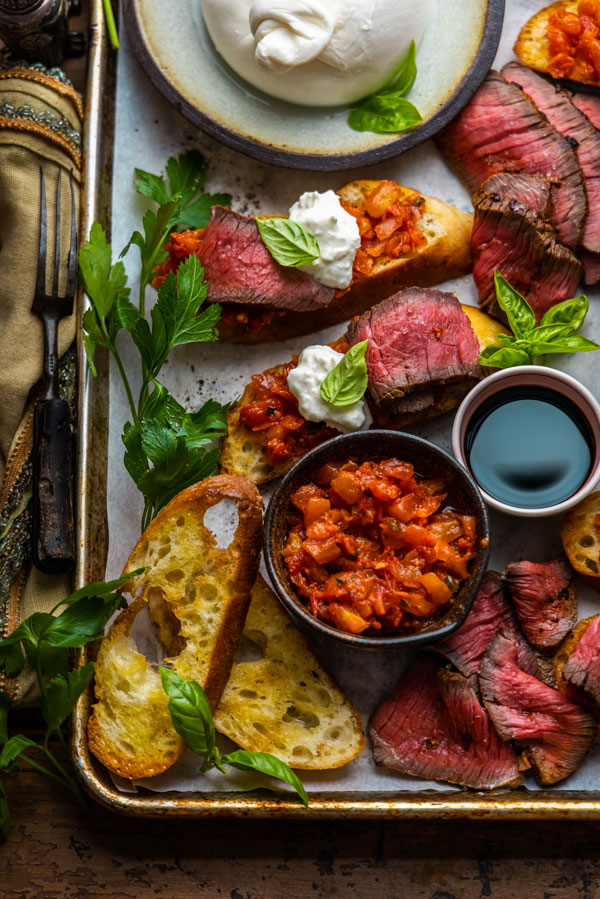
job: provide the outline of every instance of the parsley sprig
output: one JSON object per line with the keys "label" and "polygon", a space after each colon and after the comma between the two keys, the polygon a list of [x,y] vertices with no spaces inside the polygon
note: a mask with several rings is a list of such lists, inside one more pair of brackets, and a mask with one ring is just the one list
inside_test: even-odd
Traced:
{"label": "parsley sprig", "polygon": [[494,279],[497,301],[506,316],[513,335],[497,334],[498,344],[487,345],[480,354],[479,361],[480,365],[498,368],[507,368],[520,365],[534,364],[537,357],[544,357],[548,354],[585,352],[600,349],[597,343],[575,333],[582,325],[588,312],[589,302],[585,295],[569,299],[550,307],[537,327],[534,311],[527,302],[496,269]]}
{"label": "parsley sprig", "polygon": [[216,736],[213,718],[209,702],[205,692],[197,682],[183,679],[178,673],[169,668],[161,667],[160,671],[163,688],[169,698],[168,706],[174,728],[189,748],[203,758],[201,773],[216,768],[224,774],[228,773],[226,765],[242,770],[254,770],[288,783],[296,790],[304,805],[308,806],[308,796],[299,778],[286,763],[269,753],[237,750],[222,756],[216,744]]}
{"label": "parsley sprig", "polygon": [[[145,298],[154,270],[166,257],[164,243],[171,232],[179,228],[202,227],[208,223],[211,205],[229,203],[229,195],[203,193],[206,176],[206,164],[199,153],[192,151],[167,162],[166,178],[136,169],[135,187],[140,194],[160,205],[144,214],[141,231],[136,230],[121,255],[126,256],[134,245],[139,250],[141,264],[140,287],[137,307],[131,302],[125,267],[121,259],[113,263],[111,247],[100,224],[94,221],[89,238],[79,255],[81,276],[92,306],[83,315],[84,343],[91,371],[95,375],[94,355],[98,346],[108,349],[114,359],[123,383],[132,419],[125,424],[122,436],[125,447],[125,466],[144,497],[142,531],[158,511],[181,490],[209,475],[215,469],[218,452],[211,444],[226,430],[225,417],[226,409],[211,399],[197,411],[190,414],[172,397],[158,379],[161,369],[170,353],[177,347],[189,343],[215,341],[221,310],[217,303],[204,306],[208,289],[200,261],[193,255],[180,265],[177,274],[169,273],[160,289],[148,322],[145,316]],[[141,389],[136,402],[123,361],[119,335],[126,330],[139,354],[141,373]]]}
{"label": "parsley sprig", "polygon": [[[0,668],[11,678],[22,672],[26,659],[36,675],[41,697],[41,711],[47,728],[40,743],[23,734],[15,734],[9,737],[8,720],[12,700],[8,693],[0,691],[0,774],[14,774],[26,766],[58,782],[73,794],[81,807],[85,808],[85,798],[77,781],[66,743],[63,724],[93,677],[94,665],[89,663],[76,670],[71,667],[71,651],[101,637],[108,621],[117,610],[126,606],[126,600],[115,591],[125,582],[144,570],[140,569],[115,580],[91,584],[73,593],[47,613],[37,612],[28,617],[10,635],[0,642]],[[0,777],[0,833],[6,838],[10,827],[10,814],[3,782]],[[66,757],[64,766],[55,756],[50,747],[50,741],[56,735]]]}

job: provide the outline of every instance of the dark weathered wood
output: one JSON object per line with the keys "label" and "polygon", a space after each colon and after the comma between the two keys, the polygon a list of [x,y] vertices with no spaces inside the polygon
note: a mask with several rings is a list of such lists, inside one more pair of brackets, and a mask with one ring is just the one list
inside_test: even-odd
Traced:
{"label": "dark weathered wood", "polygon": [[415,823],[330,821],[311,824],[276,821],[148,821],[118,816],[94,805],[85,814],[56,785],[37,775],[23,773],[5,780],[15,824],[7,842],[0,850],[0,894],[3,899],[145,899],[156,896],[174,899],[296,899],[342,896],[370,899],[593,899],[600,896],[600,825],[581,823]]}
{"label": "dark weathered wood", "polygon": [[66,401],[57,398],[39,401],[34,410],[33,499],[33,562],[39,570],[53,574],[68,571],[74,564],[75,550],[73,500],[72,437],[69,406]]}

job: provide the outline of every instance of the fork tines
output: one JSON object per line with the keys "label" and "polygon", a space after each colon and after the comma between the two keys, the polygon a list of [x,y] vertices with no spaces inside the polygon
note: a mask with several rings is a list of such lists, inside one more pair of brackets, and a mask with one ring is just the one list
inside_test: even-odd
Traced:
{"label": "fork tines", "polygon": [[56,189],[56,209],[54,230],[55,234],[54,247],[54,263],[51,294],[46,292],[47,222],[47,208],[45,178],[43,168],[40,166],[40,216],[38,262],[35,294],[32,308],[33,312],[49,312],[61,316],[71,315],[76,286],[77,254],[77,231],[73,177],[73,170],[69,174],[69,181],[71,200],[71,212],[70,241],[67,262],[67,276],[64,295],[60,297],[58,292],[61,261],[61,169],[58,170]]}

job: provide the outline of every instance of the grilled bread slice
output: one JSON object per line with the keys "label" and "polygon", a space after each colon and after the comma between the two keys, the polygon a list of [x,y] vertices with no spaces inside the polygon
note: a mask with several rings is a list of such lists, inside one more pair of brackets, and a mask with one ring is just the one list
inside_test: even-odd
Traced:
{"label": "grilled bread slice", "polygon": [[[402,188],[405,195],[416,193],[423,198],[422,214],[415,224],[427,237],[427,244],[395,259],[384,255],[377,258],[370,273],[354,280],[348,290],[325,306],[309,312],[277,310],[263,323],[251,329],[242,321],[225,316],[219,324],[220,339],[243,343],[254,343],[292,338],[313,332],[347,320],[362,313],[381,300],[406,287],[429,287],[470,272],[472,265],[470,242],[472,226],[472,214],[458,209],[435,198],[423,195],[409,188]],[[381,183],[377,180],[359,180],[347,185],[337,192],[345,202],[360,211],[364,210],[367,196]],[[240,305],[240,311],[251,308]]]}
{"label": "grilled bread slice", "polygon": [[565,513],[561,523],[561,538],[565,552],[571,565],[577,573],[583,576],[591,585],[600,590],[600,490],[590,494],[572,508]]}
{"label": "grilled bread slice", "polygon": [[337,685],[322,668],[300,633],[263,579],[259,576],[253,591],[243,636],[264,651],[262,659],[235,663],[215,716],[215,724],[218,730],[247,750],[272,752],[292,767],[306,769],[325,769],[336,768],[346,764],[360,754],[365,742],[361,718]]}
{"label": "grilled bread slice", "polygon": [[[126,565],[125,573],[144,566],[146,570],[124,586],[136,601],[117,618],[104,639],[99,652],[95,683],[96,700],[88,724],[89,749],[114,773],[130,778],[156,775],[171,766],[183,752],[183,745],[172,726],[158,671],[137,650],[130,633],[137,613],[147,605],[159,616],[159,634],[171,657],[164,661],[184,677],[202,685],[214,710],[222,696],[240,640],[258,566],[261,536],[261,499],[254,485],[245,479],[221,475],[208,479],[181,492],[153,520],[136,545]],[[220,548],[212,531],[203,523],[206,511],[223,500],[236,502],[238,521],[233,540],[227,548]]]}
{"label": "grilled bread slice", "polygon": [[[521,30],[514,46],[514,52],[520,62],[529,67],[544,74],[550,74],[549,69],[551,58],[546,33],[549,18],[553,13],[562,11],[576,14],[578,10],[579,0],[558,0],[535,13],[526,23]],[[573,80],[588,84],[598,85],[597,80],[588,80],[572,76],[568,76]]]}
{"label": "grilled bread slice", "polygon": [[[284,474],[291,466],[298,456],[276,466],[269,465],[265,458],[262,445],[254,432],[239,422],[239,415],[242,408],[256,399],[256,392],[251,382],[245,388],[241,397],[229,410],[227,417],[228,432],[222,443],[220,458],[220,467],[223,472],[246,477],[258,485]],[[481,349],[497,341],[497,335],[509,333],[503,324],[476,307],[462,304],[463,308],[479,341]],[[409,426],[423,419],[423,413],[415,412],[402,426]],[[453,401],[449,390],[447,411],[459,404],[461,397]],[[283,371],[283,365],[273,367],[267,371]],[[371,411],[377,424],[377,411],[374,407]]]}

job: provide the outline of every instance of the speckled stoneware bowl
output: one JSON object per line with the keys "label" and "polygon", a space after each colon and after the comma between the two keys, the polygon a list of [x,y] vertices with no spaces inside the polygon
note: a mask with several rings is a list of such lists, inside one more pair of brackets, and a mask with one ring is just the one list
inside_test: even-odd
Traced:
{"label": "speckled stoneware bowl", "polygon": [[352,131],[346,120],[349,107],[309,107],[287,103],[265,95],[241,79],[217,53],[204,26],[199,0],[179,0],[176,4],[159,0],[123,0],[122,13],[135,53],[147,76],[173,107],[214,138],[232,148],[264,162],[294,168],[314,170],[339,170],[378,163],[393,157],[433,136],[458,113],[481,83],[493,61],[500,38],[504,13],[504,0],[434,0],[432,17],[417,52],[417,78],[409,96],[425,120],[413,130],[401,134]]}
{"label": "speckled stoneware bowl", "polygon": [[[466,470],[449,455],[428,441],[405,433],[385,430],[375,430],[339,436],[314,449],[296,463],[282,480],[274,492],[266,512],[263,533],[263,548],[266,565],[273,585],[281,601],[305,632],[312,630],[357,649],[398,649],[437,641],[458,628],[468,613],[486,569],[489,555],[489,527],[486,509],[476,484]],[[290,496],[301,486],[309,482],[320,467],[329,461],[380,461],[392,457],[412,463],[417,474],[426,477],[441,477],[446,484],[449,503],[459,511],[476,516],[478,545],[470,576],[462,585],[449,610],[436,621],[418,632],[404,635],[367,636],[345,633],[313,617],[290,583],[281,553],[288,532]]]}

